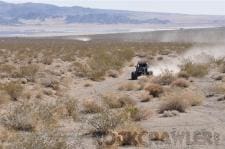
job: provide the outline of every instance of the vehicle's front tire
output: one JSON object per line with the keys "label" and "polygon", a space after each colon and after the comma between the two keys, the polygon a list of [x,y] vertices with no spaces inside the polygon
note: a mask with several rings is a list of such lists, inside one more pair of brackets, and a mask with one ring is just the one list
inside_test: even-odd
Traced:
{"label": "vehicle's front tire", "polygon": [[134,72],[132,72],[131,75],[131,79],[133,80],[137,80],[137,74]]}

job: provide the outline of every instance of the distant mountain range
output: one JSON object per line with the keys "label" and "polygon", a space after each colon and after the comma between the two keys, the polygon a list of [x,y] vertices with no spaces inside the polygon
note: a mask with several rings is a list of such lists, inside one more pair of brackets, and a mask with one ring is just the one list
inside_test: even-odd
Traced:
{"label": "distant mountain range", "polygon": [[31,3],[16,4],[8,3],[0,1],[0,25],[21,25],[27,23],[28,20],[32,22],[38,21],[38,23],[43,23],[49,20],[58,20],[62,21],[66,24],[80,23],[101,24],[158,24],[162,25],[173,24],[200,24],[225,25],[225,16],[218,16],[196,15],[175,14],[167,13],[141,12],[129,11],[109,10],[97,9],[85,8],[76,6],[70,7],[61,7],[49,4]]}

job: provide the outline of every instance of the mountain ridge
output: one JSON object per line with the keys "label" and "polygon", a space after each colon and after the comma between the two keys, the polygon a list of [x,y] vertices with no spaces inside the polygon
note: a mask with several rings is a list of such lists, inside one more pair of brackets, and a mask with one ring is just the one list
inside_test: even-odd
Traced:
{"label": "mountain ridge", "polygon": [[173,13],[149,12],[132,11],[120,10],[116,10],[98,9],[76,6],[69,7],[67,6],[58,6],[50,4],[36,3],[31,2],[18,4],[3,2],[5,1],[0,1],[0,25],[20,25],[24,24],[24,20],[40,20],[40,22],[44,22],[49,19],[62,19],[65,24],[81,23],[100,24],[158,24],[162,25],[183,23],[194,20],[194,22],[199,23],[220,24],[224,24],[225,20],[225,16],[219,16],[197,15],[193,15]]}

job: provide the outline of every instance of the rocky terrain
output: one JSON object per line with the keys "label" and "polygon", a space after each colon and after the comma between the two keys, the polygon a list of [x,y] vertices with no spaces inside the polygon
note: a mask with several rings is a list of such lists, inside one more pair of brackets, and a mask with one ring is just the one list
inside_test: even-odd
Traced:
{"label": "rocky terrain", "polygon": [[[169,41],[159,41],[157,38],[170,32],[161,32],[144,34],[137,34],[143,38],[143,41],[136,40],[136,34],[129,34],[129,41],[127,34],[111,35],[101,35],[89,36],[87,40],[77,40],[77,38],[86,39],[86,36],[82,37],[18,38],[0,38],[0,149],[63,149],[86,148],[144,148],[181,149],[191,148],[195,149],[216,148],[224,149],[224,141],[225,137],[224,130],[225,73],[224,46],[223,41],[208,42],[206,38],[213,34],[215,38],[224,37],[223,31],[216,36],[218,29],[198,30],[191,33],[200,40],[194,42],[189,30],[182,30],[176,35],[183,34],[185,40],[174,38]],[[135,80],[130,80],[130,75],[138,61],[144,59],[150,64],[149,70],[153,71],[153,76],[142,76]],[[155,41],[151,34],[155,36]]]}

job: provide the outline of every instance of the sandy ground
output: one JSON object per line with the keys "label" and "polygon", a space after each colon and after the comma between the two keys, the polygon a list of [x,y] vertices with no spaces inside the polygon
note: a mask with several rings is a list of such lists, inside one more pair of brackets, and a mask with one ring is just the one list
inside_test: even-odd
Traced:
{"label": "sandy ground", "polygon": [[[134,56],[132,62],[126,64],[126,65],[120,72],[119,76],[116,78],[107,77],[102,81],[96,82],[79,78],[73,78],[68,93],[72,97],[80,101],[90,98],[95,99],[100,102],[100,95],[109,92],[126,94],[133,98],[137,103],[137,107],[146,107],[150,109],[154,112],[152,117],[146,120],[143,120],[137,123],[149,132],[145,139],[145,145],[138,147],[130,146],[120,147],[123,148],[142,148],[165,149],[225,149],[225,116],[224,118],[225,110],[225,100],[217,101],[221,97],[225,95],[221,94],[215,94],[211,96],[210,87],[215,84],[216,80],[211,77],[215,72],[214,68],[207,76],[200,78],[191,78],[192,84],[202,91],[203,91],[206,97],[202,105],[189,108],[185,113],[180,113],[176,116],[172,117],[164,117],[156,112],[161,102],[158,98],[154,98],[150,102],[140,103],[140,95],[143,91],[122,91],[118,89],[121,84],[132,82],[136,82],[139,80],[129,80],[131,72],[135,70],[134,66],[129,66],[131,63],[136,64],[140,58]],[[163,59],[154,61],[150,66],[150,70],[152,70],[155,75],[159,75],[162,70],[169,69],[178,72],[179,68],[178,66],[184,58],[188,58],[191,56],[197,56],[196,62],[201,61],[206,61],[198,56],[203,54],[195,51],[200,51],[207,54],[211,54],[216,58],[221,56],[225,56],[224,52],[224,45],[214,47],[204,48],[204,50],[197,48],[191,49],[181,55],[171,54],[173,55],[162,55]],[[60,121],[60,125],[59,130],[63,132],[64,135],[72,137],[69,141],[70,145],[76,144],[77,148],[96,148],[94,139],[89,136],[83,136],[81,137],[78,135],[86,133],[87,128],[88,128],[86,119],[88,116],[86,115],[84,119],[81,118],[81,122],[75,122],[71,119],[67,119]],[[148,135],[155,131],[163,131],[169,134],[169,138],[167,141],[163,142],[149,140]],[[66,63],[62,63],[60,60],[59,62],[49,66],[48,70],[58,70],[60,74],[60,70],[55,65],[61,65],[64,70],[70,66]],[[84,87],[87,82],[91,84],[89,87]],[[73,138],[79,138],[76,140]]]}
{"label": "sandy ground", "polygon": [[[201,106],[192,107],[191,109],[188,109],[186,113],[181,113],[177,116],[173,117],[168,117],[166,118],[156,113],[154,115],[152,118],[139,122],[142,127],[146,129],[150,133],[156,131],[166,131],[169,135],[169,142],[154,142],[147,139],[145,146],[136,148],[142,148],[169,149],[167,148],[176,149],[184,149],[188,148],[193,149],[223,149],[225,145],[225,125],[225,121],[224,112],[225,106],[224,101],[216,101],[222,95],[216,95],[212,97],[206,98]],[[73,83],[73,86],[70,92],[71,95],[81,100],[86,98],[93,97],[98,97],[99,94],[110,92],[119,92],[118,89],[121,83],[129,82],[130,72],[134,70],[134,67],[130,67],[126,66],[122,71],[120,76],[117,78],[108,78],[101,82],[92,82],[92,87],[84,87],[85,81],[78,81]],[[214,80],[210,78],[211,73],[207,77],[199,79],[193,79],[195,85],[201,90],[205,93],[205,95],[209,94],[209,87],[214,84]],[[145,103],[138,102],[138,106],[147,107],[155,111],[159,105],[160,101],[156,98],[149,102]],[[141,91],[120,91],[133,97],[137,101],[139,101],[139,96]],[[91,148],[91,139],[89,138],[90,143],[85,144],[87,148]],[[68,131],[73,131],[72,127],[68,125]],[[138,60],[138,58],[134,58],[133,61],[135,64]],[[127,148],[133,148],[132,146]],[[83,140],[87,140],[87,138]]]}

